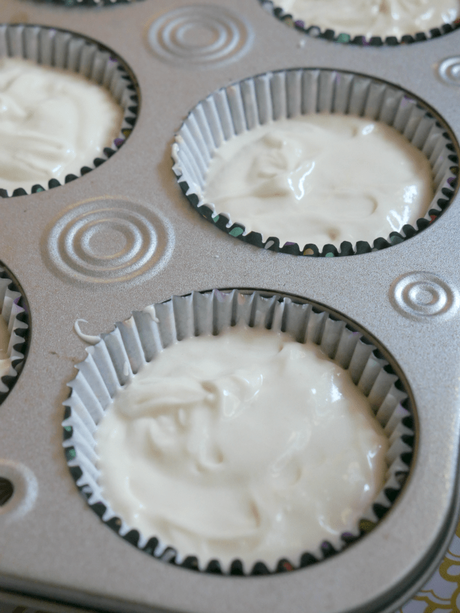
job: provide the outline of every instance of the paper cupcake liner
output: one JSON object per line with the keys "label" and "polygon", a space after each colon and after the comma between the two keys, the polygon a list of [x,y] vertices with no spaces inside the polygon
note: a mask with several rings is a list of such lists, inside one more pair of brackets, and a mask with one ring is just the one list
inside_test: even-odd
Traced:
{"label": "paper cupcake liner", "polygon": [[337,32],[332,29],[323,29],[313,24],[306,24],[302,19],[298,19],[270,0],[259,0],[265,10],[287,25],[303,32],[313,37],[345,44],[351,44],[361,46],[371,46],[375,47],[388,46],[395,46],[431,40],[453,32],[460,27],[460,18],[450,23],[445,23],[437,27],[424,32],[420,32],[413,34],[405,34],[400,37],[390,36],[383,38],[379,36],[374,36],[367,39],[365,36],[353,35],[346,33]]}
{"label": "paper cupcake liner", "polygon": [[81,6],[90,7],[94,7],[107,6],[117,4],[129,4],[141,1],[143,0],[33,0],[36,2],[42,4],[51,4],[64,6],[71,7],[77,7]]}
{"label": "paper cupcake liner", "polygon": [[[88,357],[76,367],[79,374],[68,384],[72,391],[65,405],[63,446],[70,471],[81,493],[102,521],[124,539],[155,558],[187,568],[212,573],[236,575],[255,575],[286,571],[304,567],[335,554],[374,528],[398,497],[409,473],[413,452],[414,430],[413,410],[409,396],[397,374],[397,367],[390,365],[373,343],[341,318],[304,300],[293,299],[269,292],[233,291],[214,291],[204,293],[194,292],[134,313],[127,321],[117,324],[112,332],[103,334],[99,343],[87,349]],[[353,381],[368,398],[377,419],[389,438],[390,445],[386,458],[388,467],[383,488],[353,531],[342,534],[339,547],[328,542],[319,543],[315,551],[304,552],[294,561],[281,556],[273,567],[261,560],[248,569],[238,558],[225,568],[218,560],[199,560],[193,556],[184,556],[168,543],[162,542],[155,535],[143,534],[116,515],[101,491],[94,436],[99,422],[114,396],[144,364],[151,361],[166,347],[185,338],[207,334],[217,335],[225,329],[238,323],[287,333],[300,343],[311,341],[320,346],[324,353],[349,372]]]}
{"label": "paper cupcake liner", "polygon": [[[423,230],[442,214],[453,198],[457,186],[458,156],[448,127],[430,107],[400,88],[371,77],[346,72],[323,69],[292,69],[268,73],[244,80],[217,91],[198,104],[190,113],[176,136],[172,149],[173,169],[182,190],[195,210],[223,231],[248,243],[266,249],[297,255],[333,257],[360,254],[386,248],[410,238]],[[312,113],[346,114],[382,121],[402,134],[428,158],[433,172],[434,197],[424,217],[417,220],[415,225],[405,225],[400,232],[391,232],[388,236],[375,238],[372,246],[366,241],[358,241],[355,246],[345,240],[339,247],[331,244],[319,245],[308,243],[303,246],[291,241],[281,245],[279,238],[272,236],[265,239],[256,231],[247,232],[243,224],[231,218],[229,214],[218,210],[212,203],[204,202],[202,195],[208,168],[215,151],[226,141],[234,136],[270,122]]]}
{"label": "paper cupcake liner", "polygon": [[30,330],[27,304],[23,295],[19,289],[10,272],[5,269],[0,262],[0,315],[7,324],[8,329],[10,336],[7,354],[11,362],[8,373],[4,376],[0,378],[0,406],[14,386],[22,369],[27,353]]}
{"label": "paper cupcake liner", "polygon": [[[111,147],[104,148],[102,156],[88,161],[88,165],[80,168],[80,176],[87,174],[109,159],[123,144],[131,133],[136,121],[139,108],[137,81],[127,65],[113,51],[94,41],[68,31],[41,26],[21,24],[17,25],[0,24],[0,57],[17,57],[31,60],[41,65],[59,68],[80,74],[109,90],[118,104],[122,107],[124,115],[120,132]],[[31,193],[41,192],[61,185],[59,180],[52,178],[46,187],[36,183],[31,189]],[[16,188],[11,195],[0,184],[0,197],[19,196],[26,195],[27,191],[21,187]],[[65,184],[79,178],[73,174],[68,174],[65,178]]]}

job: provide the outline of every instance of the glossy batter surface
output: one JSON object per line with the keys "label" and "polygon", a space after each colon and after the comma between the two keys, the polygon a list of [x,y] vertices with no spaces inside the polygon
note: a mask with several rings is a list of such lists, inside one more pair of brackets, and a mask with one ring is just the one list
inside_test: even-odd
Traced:
{"label": "glossy batter surface", "polygon": [[348,115],[313,114],[269,123],[233,137],[216,150],[208,171],[203,197],[204,203],[213,203],[217,213],[229,213],[231,221],[243,224],[247,232],[260,232],[264,240],[278,236],[281,246],[288,242],[297,242],[302,249],[307,243],[340,245],[342,241],[368,241],[371,245],[377,237],[387,238],[392,231],[400,231],[405,224],[413,224],[426,213],[433,197],[432,172],[427,158],[402,135],[384,123]]}
{"label": "glossy batter surface", "polygon": [[335,30],[336,34],[345,33],[352,35],[362,35],[366,37],[379,36],[383,38],[390,36],[395,36],[399,38],[406,34],[414,34],[420,32],[427,32],[434,28],[439,28],[446,23],[452,23],[458,18],[460,11],[460,3],[456,0],[278,0],[274,3],[298,19],[304,21],[306,27],[313,25],[317,26],[324,30],[329,29]]}
{"label": "glossy batter surface", "polygon": [[3,58],[0,62],[0,188],[7,189],[10,195],[17,188],[21,187],[29,191],[33,185],[39,184],[46,188],[50,179],[54,178],[63,183],[67,174],[80,175],[80,169],[84,166],[92,166],[93,160],[100,155],[105,147],[110,147],[120,131],[123,113],[121,108],[106,89],[75,73],[38,65],[32,62],[17,58]]}
{"label": "glossy batter surface", "polygon": [[146,366],[117,394],[98,427],[96,435],[103,493],[117,515],[148,537],[155,535],[165,544],[175,547],[183,557],[195,554],[203,564],[215,557],[226,566],[237,557],[249,565],[260,559],[273,566],[283,556],[298,564],[300,553],[317,550],[323,539],[338,544],[343,531],[355,530],[360,518],[383,486],[388,443],[365,398],[351,380],[349,374],[323,355],[317,345],[296,343],[290,336],[261,329],[234,327],[217,336],[198,336],[172,345]]}

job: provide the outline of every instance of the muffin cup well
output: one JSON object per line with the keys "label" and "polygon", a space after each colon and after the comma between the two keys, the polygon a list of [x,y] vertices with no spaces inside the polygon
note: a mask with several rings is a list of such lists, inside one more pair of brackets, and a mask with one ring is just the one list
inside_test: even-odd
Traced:
{"label": "muffin cup well", "polygon": [[[141,550],[159,559],[187,568],[212,573],[239,575],[255,575],[286,571],[304,567],[335,554],[375,527],[397,498],[408,475],[412,458],[414,437],[413,410],[408,394],[393,368],[370,341],[341,318],[315,306],[307,301],[288,298],[269,292],[223,291],[197,292],[148,307],[143,312],[136,312],[125,322],[117,323],[114,331],[103,335],[100,343],[87,349],[88,357],[76,367],[79,371],[75,379],[69,383],[71,393],[65,404],[64,435],[63,445],[69,469],[80,491],[96,514],[117,534]],[[324,353],[349,372],[353,381],[369,399],[372,409],[391,442],[386,457],[388,466],[384,487],[352,532],[342,534],[340,543],[321,542],[314,551],[299,553],[298,559],[287,560],[281,551],[278,563],[272,566],[261,560],[248,569],[238,558],[225,568],[218,560],[199,560],[193,556],[184,556],[168,543],[162,542],[154,535],[143,534],[115,514],[101,490],[94,436],[101,418],[118,390],[131,380],[143,365],[153,359],[165,348],[186,338],[206,334],[216,335],[237,323],[287,333],[300,343],[311,341],[320,346]]]}
{"label": "muffin cup well", "polygon": [[287,25],[303,32],[313,37],[345,44],[351,44],[361,46],[373,46],[373,47],[406,45],[438,38],[454,31],[460,27],[460,18],[450,23],[441,24],[437,27],[424,32],[403,35],[399,38],[395,36],[390,36],[383,38],[380,36],[374,36],[366,39],[366,36],[352,35],[342,32],[337,32],[332,29],[322,29],[314,24],[307,24],[302,19],[298,19],[270,0],[259,0],[265,10]]}
{"label": "muffin cup well", "polygon": [[25,299],[9,272],[0,264],[0,313],[7,325],[10,336],[7,354],[11,362],[8,373],[0,378],[0,406],[14,386],[21,371],[26,357],[28,346],[30,328],[29,327],[29,318]]}
{"label": "muffin cup well", "polygon": [[[108,90],[123,110],[123,119],[120,133],[111,146],[104,148],[102,156],[88,161],[88,165],[80,168],[80,177],[93,170],[109,159],[123,144],[130,134],[135,124],[139,108],[139,97],[135,78],[126,64],[110,50],[95,41],[70,32],[42,26],[21,24],[17,25],[0,24],[0,57],[11,57],[22,58],[33,61],[40,65],[48,66],[66,70],[79,74],[100,85]],[[57,179],[51,178],[46,186],[36,184],[31,189],[31,193],[41,192],[62,185]],[[19,196],[26,195],[27,191],[19,185],[11,194],[2,188],[0,179],[0,197]],[[65,178],[65,184],[79,178],[73,174],[68,174]]]}
{"label": "muffin cup well", "polygon": [[[447,127],[428,106],[401,89],[376,79],[358,74],[322,69],[290,69],[258,75],[214,92],[192,110],[176,136],[172,149],[173,169],[182,190],[195,210],[222,230],[234,237],[262,248],[297,255],[333,257],[360,254],[390,247],[416,235],[439,217],[452,200],[457,186],[458,164],[457,150]],[[277,236],[264,237],[257,231],[247,232],[244,225],[223,211],[216,210],[214,204],[205,202],[202,195],[210,162],[216,150],[226,141],[234,136],[271,122],[313,113],[323,113],[352,115],[380,121],[394,128],[426,155],[432,168],[435,195],[424,217],[417,220],[415,225],[405,225],[400,232],[391,232],[388,236],[375,238],[372,246],[366,241],[357,241],[356,246],[344,240],[339,247],[331,244],[321,245],[286,242],[283,246]]]}

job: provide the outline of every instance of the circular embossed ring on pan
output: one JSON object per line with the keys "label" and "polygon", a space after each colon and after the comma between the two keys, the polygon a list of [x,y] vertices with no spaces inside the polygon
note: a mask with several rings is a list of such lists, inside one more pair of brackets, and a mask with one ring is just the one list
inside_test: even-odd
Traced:
{"label": "circular embossed ring on pan", "polygon": [[247,52],[252,43],[253,35],[251,27],[243,18],[227,8],[211,5],[197,5],[183,7],[173,10],[161,16],[152,23],[148,31],[148,41],[151,48],[159,57],[168,62],[191,67],[202,68],[215,67],[238,59]]}
{"label": "circular embossed ring on pan", "polygon": [[47,238],[47,252],[45,256],[50,262],[51,266],[72,281],[104,283],[127,281],[144,274],[152,274],[158,271],[169,259],[174,243],[172,226],[159,213],[137,203],[120,199],[108,198],[91,200],[77,205],[63,214],[54,224]]}
{"label": "circular embossed ring on pan", "polygon": [[460,55],[455,57],[451,57],[444,60],[440,63],[438,67],[438,71],[439,75],[444,82],[450,85],[460,86]]}
{"label": "circular embossed ring on pan", "polygon": [[426,272],[413,272],[404,275],[395,281],[390,290],[390,298],[394,307],[402,314],[413,319],[424,320],[441,317],[450,317],[457,311],[460,305],[460,295],[456,288],[434,274]]}
{"label": "circular embossed ring on pan", "polygon": [[9,484],[11,487],[11,494],[4,504],[0,504],[0,526],[6,526],[14,521],[22,519],[27,513],[33,509],[38,495],[38,483],[34,474],[31,469],[24,465],[10,460],[0,458],[0,478],[3,484]]}

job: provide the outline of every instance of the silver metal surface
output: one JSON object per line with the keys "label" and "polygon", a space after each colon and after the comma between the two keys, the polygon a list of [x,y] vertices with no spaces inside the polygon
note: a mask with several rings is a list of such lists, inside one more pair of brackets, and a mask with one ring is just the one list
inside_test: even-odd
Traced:
{"label": "silver metal surface", "polygon": [[[197,16],[193,37],[179,20],[192,11],[191,0],[153,0],[98,9],[57,7],[28,0],[1,0],[0,22],[51,25],[87,35],[115,50],[132,69],[140,84],[141,106],[136,128],[121,150],[96,170],[65,186],[33,195],[0,200],[0,259],[21,283],[31,309],[31,344],[27,360],[16,386],[0,408],[0,466],[10,467],[7,477],[22,484],[19,506],[0,516],[0,589],[105,611],[215,613],[295,611],[320,613],[392,611],[411,596],[436,567],[456,525],[459,508],[458,471],[460,376],[460,328],[458,319],[460,202],[458,195],[444,215],[420,235],[384,251],[345,258],[303,258],[262,250],[229,237],[194,212],[176,185],[170,155],[173,136],[190,110],[212,91],[258,73],[294,67],[323,67],[354,71],[387,80],[422,98],[444,118],[456,138],[460,139],[460,89],[451,82],[457,71],[442,69],[444,60],[458,56],[460,31],[428,42],[393,48],[360,48],[316,40],[289,28],[264,11],[257,0],[202,2],[196,14],[219,16],[200,24]],[[402,368],[417,410],[418,446],[412,475],[398,503],[375,531],[340,555],[301,571],[268,577],[232,578],[200,574],[168,566],[142,554],[102,525],[78,493],[67,468],[61,444],[62,403],[68,395],[67,383],[75,377],[74,364],[85,359],[85,346],[72,329],[77,318],[85,318],[84,332],[95,334],[110,330],[136,310],[174,295],[213,288],[259,288],[306,297],[341,312],[383,345]],[[179,30],[175,45],[167,47],[164,34],[170,22]],[[221,38],[225,53],[214,62],[210,47]],[[188,46],[193,60],[173,60]]]}

